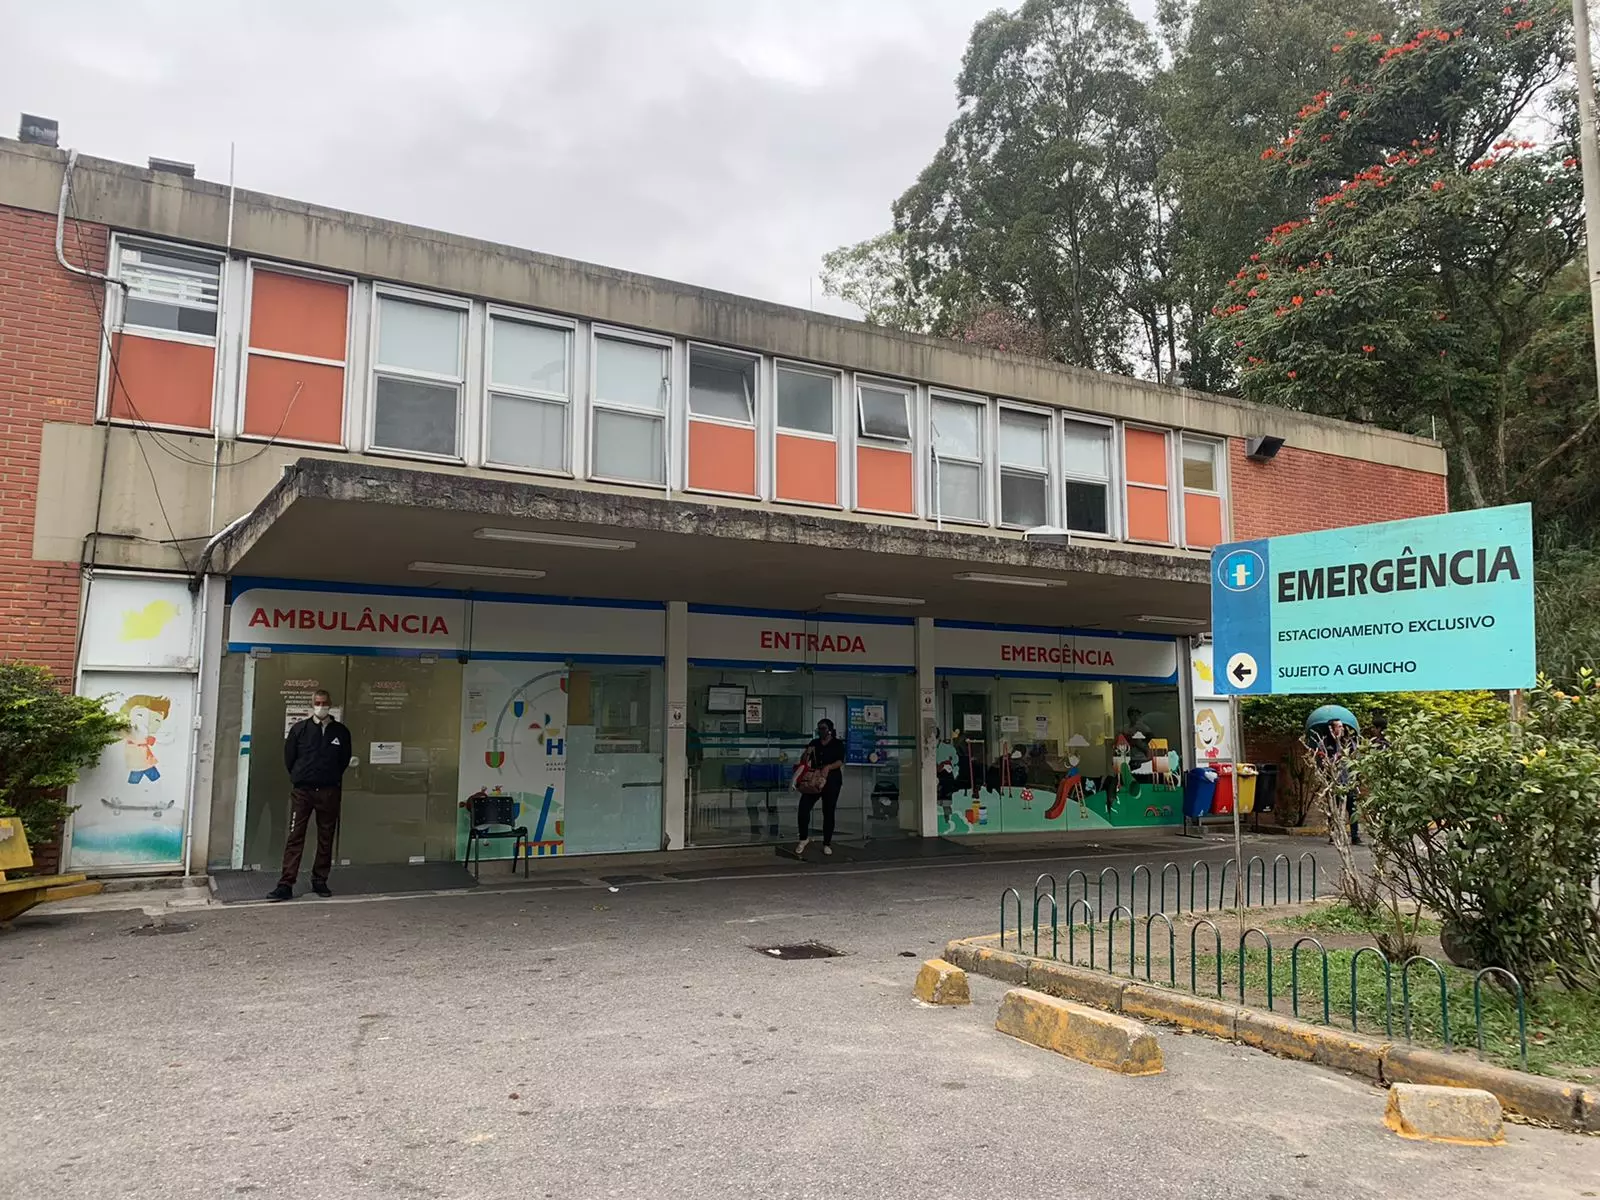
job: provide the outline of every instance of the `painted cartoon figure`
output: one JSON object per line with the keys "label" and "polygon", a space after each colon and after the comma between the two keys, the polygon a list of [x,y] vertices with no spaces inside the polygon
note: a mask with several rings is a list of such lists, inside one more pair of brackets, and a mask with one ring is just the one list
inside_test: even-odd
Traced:
{"label": "painted cartoon figure", "polygon": [[161,778],[158,760],[154,751],[160,729],[170,713],[171,703],[169,698],[149,695],[133,695],[127,699],[120,709],[121,715],[127,720],[129,727],[123,739],[123,750],[129,785],[136,785],[146,780],[153,783]]}
{"label": "painted cartoon figure", "polygon": [[1080,766],[1080,757],[1073,753],[1068,759],[1068,770],[1058,787],[1055,801],[1045,814],[1046,820],[1055,820],[1061,816],[1069,800],[1075,800],[1079,806],[1080,816],[1087,818],[1088,814],[1085,802],[1085,782]]}
{"label": "painted cartoon figure", "polygon": [[1216,712],[1210,707],[1198,710],[1195,717],[1195,733],[1197,753],[1203,761],[1216,761],[1222,757],[1223,725]]}

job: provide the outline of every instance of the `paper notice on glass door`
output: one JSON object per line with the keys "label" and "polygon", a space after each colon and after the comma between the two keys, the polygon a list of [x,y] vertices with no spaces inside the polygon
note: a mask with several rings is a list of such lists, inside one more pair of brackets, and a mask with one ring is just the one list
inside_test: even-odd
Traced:
{"label": "paper notice on glass door", "polygon": [[368,762],[375,765],[396,765],[403,762],[403,743],[396,741],[374,741],[369,744],[369,751]]}

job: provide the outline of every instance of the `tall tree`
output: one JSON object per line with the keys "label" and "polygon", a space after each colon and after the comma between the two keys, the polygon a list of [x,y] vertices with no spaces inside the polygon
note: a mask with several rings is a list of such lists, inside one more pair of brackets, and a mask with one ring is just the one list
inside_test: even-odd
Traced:
{"label": "tall tree", "polygon": [[[1534,392],[1541,364],[1558,347],[1547,339],[1562,280],[1581,249],[1581,188],[1568,122],[1542,142],[1531,135],[1543,113],[1571,111],[1555,91],[1570,61],[1570,22],[1565,6],[1521,0],[1489,7],[1471,0],[1442,0],[1430,7],[1435,20],[1398,37],[1352,27],[1328,48],[1335,68],[1326,87],[1308,98],[1293,129],[1258,153],[1281,188],[1315,194],[1314,201],[1290,212],[1232,278],[1212,330],[1234,359],[1246,397],[1427,434],[1437,427],[1451,454],[1462,501],[1475,506],[1533,497],[1572,463],[1596,431],[1592,388],[1583,399],[1567,388]],[[1536,426],[1548,439],[1531,457],[1518,432]],[[1565,407],[1529,422],[1540,401]]]}
{"label": "tall tree", "polygon": [[1154,40],[1121,0],[1027,0],[1017,12],[994,12],[975,25],[958,80],[959,110],[936,157],[894,206],[894,229],[905,238],[909,284],[935,333],[962,329],[979,310],[1003,307],[1039,329],[1052,356],[1086,367],[1128,370],[1136,357],[1158,357],[1163,344],[1159,301],[1150,294],[1151,260],[1165,253],[1154,191],[1156,152],[1148,86],[1157,66]]}

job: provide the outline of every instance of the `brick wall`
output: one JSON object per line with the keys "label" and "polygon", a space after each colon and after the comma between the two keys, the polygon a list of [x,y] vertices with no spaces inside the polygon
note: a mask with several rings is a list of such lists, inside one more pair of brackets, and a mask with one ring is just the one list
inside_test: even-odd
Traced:
{"label": "brick wall", "polygon": [[1232,501],[1233,539],[1241,540],[1443,513],[1448,509],[1445,476],[1285,447],[1267,464],[1248,461],[1243,440],[1231,439],[1229,447],[1229,479]]}
{"label": "brick wall", "polygon": [[[32,552],[43,424],[47,422],[93,423],[102,328],[97,306],[101,285],[65,272],[55,258],[53,216],[0,207],[0,658],[20,658],[46,665],[65,681],[71,681],[80,591],[77,565],[34,562]],[[69,261],[105,270],[108,238],[105,227],[84,224],[68,227],[65,244]]]}

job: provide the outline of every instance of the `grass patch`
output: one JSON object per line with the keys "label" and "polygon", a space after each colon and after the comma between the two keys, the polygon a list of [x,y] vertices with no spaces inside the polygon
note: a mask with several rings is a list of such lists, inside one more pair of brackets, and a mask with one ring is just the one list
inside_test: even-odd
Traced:
{"label": "grass patch", "polygon": [[[1356,935],[1373,934],[1389,928],[1383,919],[1370,919],[1354,907],[1343,901],[1336,901],[1302,914],[1286,918],[1279,923],[1285,928],[1315,933],[1332,933]],[[1432,918],[1407,916],[1405,924],[1419,936],[1436,935],[1441,932],[1440,923]]]}
{"label": "grass patch", "polygon": [[[1446,998],[1442,1004],[1439,973],[1425,962],[1414,962],[1409,973],[1409,1035],[1406,1026],[1406,990],[1398,964],[1390,970],[1387,986],[1384,965],[1373,953],[1363,954],[1354,972],[1355,1028],[1368,1033],[1386,1033],[1427,1046],[1445,1047],[1445,1016],[1448,1012],[1449,1045],[1458,1049],[1477,1049],[1473,973],[1443,965]],[[1600,996],[1546,987],[1527,1008],[1528,1071],[1562,1077],[1593,1073],[1600,1065]],[[1484,1058],[1502,1066],[1521,1068],[1515,998],[1486,979],[1481,989]],[[1334,1025],[1351,1029],[1352,965],[1357,951],[1328,951],[1328,1017]],[[1299,1017],[1316,1022],[1323,1022],[1322,956],[1312,946],[1304,946],[1299,957]],[[1245,953],[1244,1001],[1256,1007],[1268,1007],[1267,949],[1254,942]],[[1275,946],[1272,965],[1272,1009],[1289,1014],[1295,1008],[1290,948]],[[1239,953],[1231,950],[1221,955],[1222,996],[1230,1001],[1240,999]],[[1203,952],[1194,963],[1197,991],[1203,995],[1216,994],[1218,958]],[[1189,985],[1188,973],[1179,967],[1179,986]]]}

